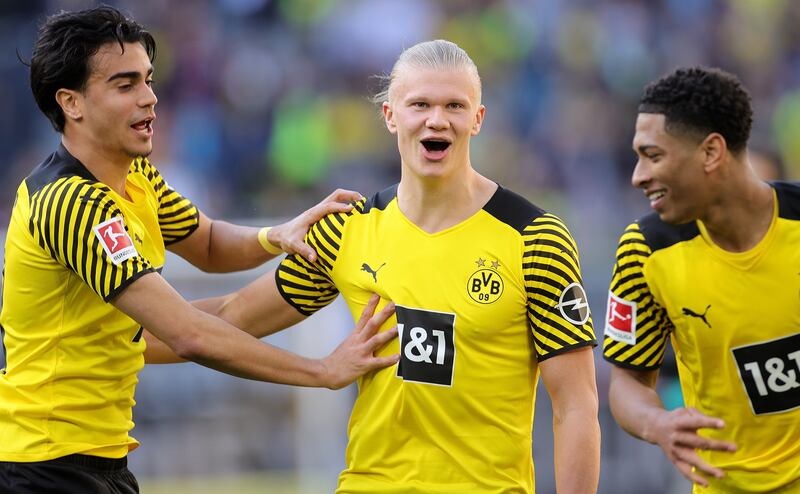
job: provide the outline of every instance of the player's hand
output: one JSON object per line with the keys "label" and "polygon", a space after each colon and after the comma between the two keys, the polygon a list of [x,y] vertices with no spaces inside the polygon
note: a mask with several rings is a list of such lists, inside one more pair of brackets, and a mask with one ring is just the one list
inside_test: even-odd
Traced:
{"label": "player's hand", "polygon": [[703,437],[696,432],[700,429],[722,429],[725,425],[722,419],[705,415],[694,408],[680,408],[661,414],[654,424],[654,439],[682,475],[694,483],[707,487],[709,482],[701,473],[721,478],[725,475],[721,469],[711,466],[698,456],[697,450],[711,450],[732,452],[736,450],[736,445],[729,442],[716,440]]}
{"label": "player's hand", "polygon": [[328,357],[322,359],[322,363],[325,368],[326,376],[324,381],[329,389],[339,389],[351,383],[358,377],[370,371],[387,367],[398,362],[399,358],[398,354],[387,357],[375,357],[374,354],[388,342],[397,336],[397,327],[378,333],[379,328],[395,311],[395,304],[390,302],[379,313],[373,314],[381,297],[376,294],[371,297],[353,331]]}
{"label": "player's hand", "polygon": [[347,203],[362,199],[362,195],[357,192],[343,189],[338,189],[319,203],[288,222],[272,227],[267,234],[267,240],[272,244],[281,248],[284,252],[301,255],[310,262],[315,262],[317,258],[315,250],[304,242],[305,236],[312,225],[330,213],[347,212],[351,210],[353,206]]}

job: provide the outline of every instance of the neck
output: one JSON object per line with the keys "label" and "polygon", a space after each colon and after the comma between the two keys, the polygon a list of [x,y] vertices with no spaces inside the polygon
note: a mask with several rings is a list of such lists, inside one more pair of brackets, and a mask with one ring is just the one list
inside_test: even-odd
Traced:
{"label": "neck", "polygon": [[742,252],[752,249],[764,238],[773,220],[774,206],[774,195],[771,187],[757,177],[747,163],[741,163],[741,168],[744,172],[739,176],[728,177],[720,193],[700,218],[711,238],[720,248],[732,252]]}
{"label": "neck", "polygon": [[414,176],[404,171],[398,189],[398,204],[400,209],[407,218],[424,231],[432,234],[449,228],[469,218],[484,206],[497,189],[498,185],[469,168],[457,178],[452,176],[431,178]]}
{"label": "neck", "polygon": [[126,178],[133,158],[121,153],[109,154],[99,145],[94,145],[86,140],[77,138],[65,130],[62,139],[62,143],[69,153],[81,162],[98,181],[108,186],[120,195],[125,196],[125,188]]}

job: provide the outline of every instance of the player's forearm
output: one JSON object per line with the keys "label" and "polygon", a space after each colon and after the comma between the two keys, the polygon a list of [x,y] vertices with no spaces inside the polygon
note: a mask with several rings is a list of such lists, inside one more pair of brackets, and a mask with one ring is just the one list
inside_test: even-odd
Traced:
{"label": "player's forearm", "polygon": [[657,417],[666,413],[662,402],[655,389],[656,374],[640,373],[636,374],[625,369],[613,368],[609,391],[609,400],[612,413],[615,419],[622,428],[631,435],[651,443],[656,443],[653,432],[653,425],[657,423]]}
{"label": "player's forearm", "polygon": [[113,302],[116,307],[138,322],[169,347],[180,358],[191,360],[232,375],[257,380],[306,386],[326,386],[331,379],[321,361],[307,359],[263,343],[222,320],[207,314],[193,307],[186,301],[156,273],[149,273],[132,282]]}
{"label": "player's forearm", "polygon": [[558,494],[593,494],[597,492],[599,480],[600,460],[600,431],[596,407],[587,407],[568,410],[563,416],[554,418],[554,435],[555,443],[554,448],[556,488]]}
{"label": "player's forearm", "polygon": [[302,386],[323,387],[328,385],[325,369],[320,361],[303,357],[264,343],[217,318],[198,312],[201,315],[192,321],[192,328],[184,337],[170,345],[178,356],[231,375],[244,378],[269,382]]}
{"label": "player's forearm", "polygon": [[298,323],[306,317],[301,314],[284,300],[277,287],[275,280],[275,271],[270,271],[236,292],[223,296],[192,301],[192,305],[206,313],[213,315],[258,338],[267,336]]}
{"label": "player's forearm", "polygon": [[258,266],[276,256],[267,252],[258,241],[259,228],[236,225],[219,220],[212,220],[209,231],[208,254],[202,269],[208,272],[230,272],[250,269]]}
{"label": "player's forearm", "polygon": [[149,331],[145,330],[144,333],[144,337],[146,344],[146,349],[144,353],[145,363],[148,364],[165,364],[186,362],[186,360],[179,357],[170,347],[150,333]]}

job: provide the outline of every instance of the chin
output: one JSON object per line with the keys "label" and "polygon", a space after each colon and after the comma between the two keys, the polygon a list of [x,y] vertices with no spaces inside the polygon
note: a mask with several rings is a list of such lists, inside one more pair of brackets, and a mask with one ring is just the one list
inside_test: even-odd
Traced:
{"label": "chin", "polygon": [[672,212],[668,212],[656,211],[660,219],[665,223],[673,225],[680,225],[692,222],[696,219],[690,215],[684,214],[680,214]]}
{"label": "chin", "polygon": [[153,148],[152,143],[146,146],[142,146],[142,145],[129,148],[126,151],[129,156],[133,158],[141,157],[145,157],[149,156],[152,152]]}

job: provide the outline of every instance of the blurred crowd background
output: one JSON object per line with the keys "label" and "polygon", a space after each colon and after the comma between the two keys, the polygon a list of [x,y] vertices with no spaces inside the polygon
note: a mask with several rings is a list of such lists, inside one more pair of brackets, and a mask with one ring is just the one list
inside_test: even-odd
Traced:
{"label": "blurred crowd background", "polygon": [[[426,39],[445,38],[460,44],[479,66],[487,115],[481,134],[473,139],[472,163],[480,172],[566,219],[581,249],[582,266],[598,332],[602,332],[606,295],[617,238],[627,223],[648,211],[646,199],[628,183],[636,159],[630,147],[638,99],[644,84],[680,65],[709,64],[736,73],[752,93],[756,118],[751,143],[753,162],[765,178],[798,179],[800,170],[800,3],[789,0],[268,0],[131,0],[110,2],[149,28],[158,42],[154,88],[159,99],[152,160],[171,184],[213,217],[264,223],[299,213],[339,186],[369,195],[399,180],[397,145],[368,97],[380,90],[376,75],[386,74],[403,48]],[[135,471],[153,491],[182,492],[181,484],[157,484],[183,477],[204,479],[270,473],[272,481],[257,477],[253,492],[329,492],[343,463],[346,416],[355,390],[333,393],[243,382],[188,364],[144,370],[138,395],[136,435],[146,444],[130,457]],[[0,156],[0,224],[7,224],[18,183],[54,149],[60,139],[36,107],[29,90],[26,66],[38,25],[47,13],[91,7],[97,2],[74,0],[0,0]],[[596,351],[604,444],[602,493],[687,492],[659,450],[629,438],[611,420],[605,398],[609,369]],[[334,306],[303,330],[291,330],[273,340],[294,349],[323,355],[351,325],[345,310]],[[164,272],[188,298],[224,293],[256,274],[204,277],[173,259]],[[553,492],[550,420],[546,396],[540,392],[534,445],[539,492]],[[665,401],[678,407],[680,399],[669,367],[662,382]]]}

